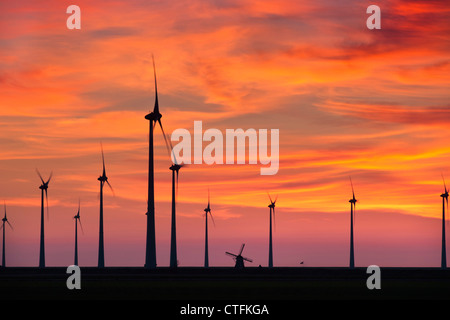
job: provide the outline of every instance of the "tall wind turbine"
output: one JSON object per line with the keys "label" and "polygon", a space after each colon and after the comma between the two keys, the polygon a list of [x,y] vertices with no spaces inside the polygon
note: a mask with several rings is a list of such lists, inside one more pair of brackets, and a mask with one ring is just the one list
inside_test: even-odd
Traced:
{"label": "tall wind turbine", "polygon": [[48,214],[48,195],[47,193],[48,185],[52,177],[52,173],[50,173],[50,175],[47,181],[45,182],[40,173],[36,168],[37,173],[41,179],[42,185],[38,187],[41,189],[41,217],[40,238],[40,246],[39,267],[44,269],[45,265],[45,253],[44,232],[44,193],[45,191],[45,195],[47,204],[47,216]]}
{"label": "tall wind turbine", "polygon": [[82,231],[83,233],[83,230],[80,217],[80,200],[79,203],[77,214],[72,218],[75,220],[75,250],[74,265],[78,265],[78,232],[77,227],[79,222]]}
{"label": "tall wind turbine", "polygon": [[275,224],[275,204],[277,200],[277,196],[273,202],[272,199],[270,195],[268,194],[270,200],[270,204],[267,206],[270,208],[269,223],[269,260],[268,264],[269,268],[272,268],[273,266],[273,257],[272,238],[272,216]]}
{"label": "tall wind turbine", "polygon": [[205,268],[209,267],[209,262],[208,243],[208,212],[211,217],[211,219],[214,225],[215,225],[213,217],[211,212],[210,205],[210,197],[209,188],[208,191],[208,203],[207,208],[204,209],[205,213],[205,253],[204,266]]}
{"label": "tall wind turbine", "polygon": [[146,115],[145,119],[149,120],[149,155],[148,178],[148,198],[147,205],[148,205],[146,214],[147,216],[147,224],[146,247],[145,268],[156,268],[156,251],[155,228],[155,214],[154,191],[154,161],[153,138],[154,128],[158,122],[163,133],[163,135],[167,145],[166,137],[162,126],[161,119],[162,115],[159,111],[158,95],[157,90],[156,70],[153,56],[152,54],[154,76],[155,98],[155,102],[153,111]]}
{"label": "tall wind turbine", "polygon": [[98,263],[98,267],[103,269],[104,265],[104,244],[103,223],[103,187],[106,182],[113,193],[114,194],[112,187],[108,181],[108,177],[106,176],[105,163],[104,158],[103,147],[101,146],[102,157],[103,169],[102,175],[98,177],[98,179],[100,183],[100,206],[99,229],[99,240]]}
{"label": "tall wind turbine", "polygon": [[[177,193],[175,189],[178,191],[178,176],[180,168],[183,166],[176,163],[169,168],[172,172],[172,203],[171,226],[171,238],[170,261],[170,267],[173,268],[177,267],[177,255],[176,234],[176,197]],[[176,181],[175,178],[175,173],[176,175]]]}
{"label": "tall wind turbine", "polygon": [[[446,244],[445,225],[445,214],[446,210],[448,214],[448,201],[449,193],[446,187],[445,180],[443,176],[442,175],[444,186],[444,193],[440,195],[442,198],[442,243],[441,264],[441,268],[447,268],[446,249]],[[446,209],[447,206],[447,210]]]}
{"label": "tall wind turbine", "polygon": [[348,201],[351,203],[350,232],[350,262],[349,266],[350,268],[354,268],[354,242],[353,233],[354,219],[354,215],[356,211],[356,204],[357,200],[355,197],[352,181],[350,176],[350,180],[352,189],[353,198]]}
{"label": "tall wind turbine", "polygon": [[2,267],[6,267],[5,260],[5,232],[6,228],[5,224],[6,222],[13,231],[13,228],[9,221],[8,221],[6,213],[6,204],[4,204],[4,217],[2,220],[2,224],[0,229],[3,229],[3,236],[2,241],[3,239],[2,246]]}

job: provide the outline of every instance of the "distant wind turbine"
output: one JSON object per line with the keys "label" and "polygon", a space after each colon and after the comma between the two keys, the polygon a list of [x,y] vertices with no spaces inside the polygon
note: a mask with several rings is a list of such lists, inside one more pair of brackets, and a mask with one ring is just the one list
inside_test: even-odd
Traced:
{"label": "distant wind turbine", "polygon": [[270,200],[270,204],[267,206],[270,208],[269,223],[269,260],[268,264],[269,268],[272,268],[273,266],[273,256],[272,237],[272,218],[273,216],[273,221],[275,225],[275,205],[278,195],[275,199],[275,201],[272,201],[272,199],[270,195],[268,194]]}
{"label": "distant wind turbine", "polygon": [[48,185],[52,177],[52,173],[50,173],[50,175],[47,181],[44,181],[39,171],[36,169],[37,173],[41,179],[42,185],[38,187],[41,189],[41,217],[40,238],[40,246],[39,267],[44,269],[45,265],[45,253],[44,232],[44,191],[45,193],[46,200],[47,206],[47,218],[48,216],[48,195],[47,193]]}
{"label": "distant wind turbine", "polygon": [[[170,267],[174,268],[178,266],[177,257],[176,233],[176,199],[178,188],[178,176],[180,168],[183,166],[175,163],[169,168],[172,172],[172,203],[171,226],[171,238],[170,261]],[[174,178],[176,173],[176,179]]]}
{"label": "distant wind turbine", "polygon": [[205,213],[205,255],[204,266],[205,268],[209,267],[209,263],[208,236],[208,212],[209,214],[214,225],[215,225],[213,217],[211,212],[210,203],[210,193],[208,188],[208,201],[207,208],[204,209]]}
{"label": "distant wind turbine", "polygon": [[6,211],[6,202],[4,205],[4,217],[2,220],[2,224],[0,229],[3,229],[3,236],[2,241],[3,239],[2,246],[2,267],[6,267],[6,263],[5,256],[6,256],[5,251],[5,234],[6,228],[5,223],[7,223],[11,229],[12,231],[13,229],[13,228],[9,221],[8,222]]}
{"label": "distant wind turbine", "polygon": [[99,241],[98,262],[98,266],[99,268],[103,268],[105,264],[104,263],[104,245],[103,222],[103,187],[106,182],[113,193],[114,194],[113,188],[112,187],[108,181],[108,177],[106,176],[105,163],[103,149],[102,144],[101,146],[102,160],[103,166],[103,170],[102,175],[98,177],[98,179],[100,183],[100,206],[99,229]]}
{"label": "distant wind turbine", "polygon": [[350,262],[349,266],[350,268],[354,268],[354,239],[353,234],[354,220],[354,216],[356,212],[356,204],[357,200],[355,197],[352,181],[350,176],[350,180],[352,189],[353,198],[348,201],[351,203],[350,232]]}
{"label": "distant wind turbine", "polygon": [[179,171],[184,165],[178,163],[174,153],[173,152],[173,147],[171,143],[170,138],[165,137],[165,141],[167,149],[169,153],[169,158],[172,152],[174,162],[169,169],[172,171],[172,204],[171,227],[171,238],[170,261],[170,267],[175,268],[178,264],[177,255],[176,232],[176,199],[178,195],[178,183]]}
{"label": "distant wind turbine", "polygon": [[78,265],[78,230],[77,227],[79,222],[81,229],[81,230],[84,234],[83,230],[80,217],[80,200],[79,202],[77,214],[72,218],[75,220],[75,250],[74,265]]}
{"label": "distant wind turbine", "polygon": [[148,179],[148,190],[147,213],[146,211],[147,219],[146,251],[145,264],[145,268],[156,268],[156,262],[155,217],[154,185],[154,155],[153,138],[154,128],[158,122],[162,131],[167,146],[167,141],[161,121],[162,114],[159,111],[159,107],[157,87],[156,70],[153,54],[152,56],[154,76],[155,100],[153,111],[146,115],[145,119],[149,120],[149,156]]}
{"label": "distant wind turbine", "polygon": [[445,216],[446,210],[448,215],[448,201],[449,193],[446,187],[445,180],[442,174],[442,177],[444,185],[444,193],[440,195],[442,198],[442,242],[441,263],[441,268],[447,268],[446,249],[446,244],[445,225]]}

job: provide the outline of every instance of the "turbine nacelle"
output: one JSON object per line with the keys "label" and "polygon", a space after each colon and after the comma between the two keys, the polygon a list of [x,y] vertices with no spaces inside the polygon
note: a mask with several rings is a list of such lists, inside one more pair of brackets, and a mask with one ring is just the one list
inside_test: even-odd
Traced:
{"label": "turbine nacelle", "polygon": [[106,182],[108,180],[107,176],[101,175],[103,176],[99,176],[97,180],[104,182]]}
{"label": "turbine nacelle", "polygon": [[39,188],[39,189],[43,190],[47,190],[48,188],[49,183],[52,177],[52,172],[51,172],[47,181],[44,181],[43,177],[42,179],[42,176],[38,170],[36,168],[36,171],[42,183],[41,187],[40,185]]}
{"label": "turbine nacelle", "polygon": [[145,119],[152,121],[158,121],[162,118],[162,114],[158,112],[160,111],[158,110],[156,114],[155,111],[151,112],[145,116]]}
{"label": "turbine nacelle", "polygon": [[174,164],[169,168],[169,169],[173,171],[174,171],[178,172],[183,166],[184,165]]}
{"label": "turbine nacelle", "polygon": [[441,174],[444,186],[444,193],[440,195],[442,196],[440,197],[447,198],[448,198],[449,194],[449,193],[446,186],[445,180],[443,174]]}

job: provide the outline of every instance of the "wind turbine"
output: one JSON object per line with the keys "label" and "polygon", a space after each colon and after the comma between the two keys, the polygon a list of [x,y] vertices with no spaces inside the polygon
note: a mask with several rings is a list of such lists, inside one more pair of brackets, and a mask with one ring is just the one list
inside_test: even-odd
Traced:
{"label": "wind turbine", "polygon": [[[170,261],[170,267],[173,268],[177,267],[177,257],[176,234],[176,196],[178,192],[178,174],[182,166],[176,163],[175,163],[169,168],[172,172],[172,204],[171,227],[171,238]],[[175,178],[175,172],[176,174],[176,181]],[[174,186],[176,182],[176,187]],[[177,191],[175,191],[175,187],[176,189]]]}
{"label": "wind turbine", "polygon": [[154,77],[155,98],[155,102],[153,111],[146,115],[145,119],[149,120],[149,155],[148,178],[148,190],[147,213],[146,211],[147,219],[146,251],[145,266],[147,268],[156,268],[156,251],[155,228],[155,214],[154,191],[154,155],[153,140],[154,128],[158,122],[162,131],[167,146],[167,141],[161,121],[162,114],[159,111],[159,106],[157,88],[156,71],[154,59],[152,54]]}
{"label": "wind turbine", "polygon": [[102,175],[98,177],[98,179],[100,183],[100,206],[99,229],[99,240],[98,263],[98,267],[103,269],[104,265],[104,245],[103,222],[103,187],[106,182],[107,184],[113,193],[114,194],[112,187],[108,181],[108,176],[107,178],[106,174],[104,157],[103,148],[101,144],[102,161],[103,165],[103,170]]}
{"label": "wind turbine", "polygon": [[6,211],[6,204],[4,204],[4,217],[2,220],[2,224],[0,228],[1,229],[3,229],[3,233],[2,252],[2,267],[6,267],[5,260],[5,229],[6,231],[5,223],[7,223],[11,229],[12,231],[13,229],[13,228],[9,221],[8,222]]}
{"label": "wind turbine", "polygon": [[349,266],[350,268],[354,268],[354,242],[353,233],[354,219],[354,215],[356,211],[356,204],[357,200],[355,197],[352,181],[350,176],[350,180],[352,189],[353,198],[348,201],[351,203],[350,232],[350,262]]}
{"label": "wind turbine", "polygon": [[[177,257],[176,232],[176,198],[178,194],[178,182],[179,170],[185,165],[180,165],[177,161],[174,153],[173,152],[173,147],[170,141],[170,138],[165,138],[166,146],[170,157],[171,151],[172,153],[174,162],[169,169],[172,171],[172,204],[171,227],[171,239],[170,262],[170,267],[173,268],[177,267],[178,262]],[[174,178],[176,174],[176,179]]]}
{"label": "wind turbine", "polygon": [[272,239],[272,215],[273,217],[273,221],[275,225],[275,205],[278,195],[275,199],[275,201],[272,201],[272,199],[270,195],[268,194],[270,200],[270,204],[267,206],[270,208],[269,223],[269,260],[268,264],[269,268],[272,268],[273,266],[273,258]]}
{"label": "wind turbine", "polygon": [[79,203],[77,214],[72,218],[75,220],[75,250],[74,265],[78,265],[78,232],[77,227],[79,222],[82,231],[84,234],[83,230],[80,217],[80,200]]}
{"label": "wind turbine", "polygon": [[209,214],[214,225],[215,225],[213,217],[211,212],[210,205],[210,193],[208,188],[208,203],[207,208],[204,209],[205,213],[205,255],[204,266],[205,268],[209,267],[209,263],[208,244],[208,212]]}
{"label": "wind turbine", "polygon": [[246,243],[242,244],[242,245],[238,255],[228,252],[224,252],[228,255],[232,256],[233,258],[236,262],[235,264],[235,268],[244,268],[244,261],[253,262],[251,259],[246,258],[241,255],[243,251],[245,244]]}
{"label": "wind turbine", "polygon": [[47,206],[47,218],[48,216],[48,195],[47,193],[48,185],[52,177],[52,172],[51,172],[47,181],[45,182],[40,173],[36,168],[37,173],[41,179],[42,185],[38,187],[41,189],[41,217],[40,238],[40,248],[39,267],[44,269],[45,265],[45,253],[44,232],[44,191],[45,193],[46,200]]}
{"label": "wind turbine", "polygon": [[[446,244],[445,225],[445,214],[446,210],[448,214],[448,201],[449,193],[446,187],[445,180],[443,176],[444,175],[442,175],[444,186],[444,193],[440,195],[442,198],[442,243],[441,264],[441,268],[447,268],[446,249]],[[447,206],[447,210],[446,209]]]}

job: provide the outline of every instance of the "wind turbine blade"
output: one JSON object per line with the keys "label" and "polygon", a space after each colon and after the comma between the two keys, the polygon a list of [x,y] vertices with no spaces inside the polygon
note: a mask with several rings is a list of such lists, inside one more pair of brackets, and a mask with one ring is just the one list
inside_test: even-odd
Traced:
{"label": "wind turbine blade", "polygon": [[101,152],[102,156],[103,172],[103,176],[106,176],[105,164],[104,155],[102,143],[101,144]]}
{"label": "wind turbine blade", "polygon": [[107,179],[106,181],[107,185],[108,185],[112,192],[114,197],[115,197],[115,193],[111,185]]}
{"label": "wind turbine blade", "polygon": [[447,219],[446,217],[447,222],[447,226],[448,226],[449,220],[448,215],[449,217],[449,210],[448,212],[449,206],[448,197],[444,198],[446,199],[446,207]]}
{"label": "wind turbine blade", "polygon": [[211,219],[213,223],[214,227],[215,227],[215,222],[213,217],[211,211],[209,211]]}
{"label": "wind turbine blade", "polygon": [[47,189],[45,189],[46,204],[47,206],[47,222],[49,219],[49,211],[48,200],[48,196]]}
{"label": "wind turbine blade", "polygon": [[273,203],[275,204],[278,198],[278,195],[277,195]]}
{"label": "wind turbine blade", "polygon": [[443,175],[441,172],[441,175],[443,180],[445,191],[443,192],[447,192],[447,190],[445,180]]}
{"label": "wind turbine blade", "polygon": [[176,193],[175,198],[178,199],[178,188],[179,170],[176,170]]}
{"label": "wind turbine blade", "polygon": [[79,222],[82,233],[84,236],[84,232],[81,221],[81,219],[79,216],[78,221]]}
{"label": "wind turbine blade", "polygon": [[351,184],[352,192],[353,195],[353,199],[355,199],[355,195],[352,181],[351,176],[349,176]]}
{"label": "wind turbine blade", "polygon": [[351,204],[353,205],[353,223],[355,227],[356,221],[356,203]]}
{"label": "wind turbine blade", "polygon": [[210,209],[210,190],[208,187],[208,207],[206,208]]}
{"label": "wind turbine blade", "polygon": [[52,171],[51,171],[48,179],[46,183],[48,185],[52,177],[53,173]]}
{"label": "wind turbine blade", "polygon": [[9,221],[6,221],[10,227],[12,231],[13,230],[14,230],[12,226]]}
{"label": "wind turbine blade", "polygon": [[[158,122],[162,131],[162,132],[164,139],[166,147],[168,151],[169,157],[171,157],[172,150],[171,146],[171,142],[169,146],[169,143],[170,139],[168,140],[166,136],[165,132],[163,128],[162,123],[160,119],[158,119]],[[177,164],[176,162],[176,158],[175,160],[175,164]]]}
{"label": "wind turbine blade", "polygon": [[156,70],[154,58],[153,53],[152,56],[153,68],[154,74],[154,78],[155,96],[155,100],[154,111],[152,111],[156,114],[159,114],[159,105],[158,100],[157,87],[157,83]]}
{"label": "wind turbine blade", "polygon": [[275,219],[275,205],[272,210],[273,218],[274,230],[276,228]]}
{"label": "wind turbine blade", "polygon": [[269,193],[267,191],[267,194],[270,200],[271,204],[273,203],[272,199]]}
{"label": "wind turbine blade", "polygon": [[38,169],[36,167],[36,171],[41,180],[42,184],[44,184],[45,183]]}
{"label": "wind turbine blade", "polygon": [[239,254],[240,255],[241,255],[245,246],[245,242],[244,244],[242,244]]}

